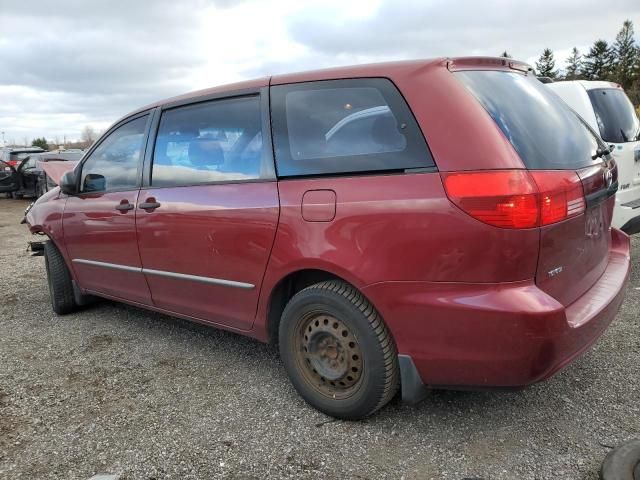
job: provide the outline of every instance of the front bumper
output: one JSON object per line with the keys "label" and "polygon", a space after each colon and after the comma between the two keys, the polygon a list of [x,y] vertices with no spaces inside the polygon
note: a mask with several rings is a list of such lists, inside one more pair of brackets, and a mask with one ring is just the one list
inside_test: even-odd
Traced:
{"label": "front bumper", "polygon": [[[433,387],[460,388],[520,388],[548,378],[592,345],[609,326],[623,301],[630,265],[628,236],[613,228],[609,264],[600,279],[574,303],[566,307],[536,287],[532,280],[502,284],[476,284],[409,282],[384,282],[365,287],[363,292],[381,312],[394,336],[399,350],[403,387],[403,398],[414,401],[425,392],[420,383]],[[411,378],[412,367],[418,378]]]}
{"label": "front bumper", "polygon": [[640,187],[636,187],[624,191],[616,193],[616,198],[612,221],[612,225],[629,235],[632,235],[640,232]]}

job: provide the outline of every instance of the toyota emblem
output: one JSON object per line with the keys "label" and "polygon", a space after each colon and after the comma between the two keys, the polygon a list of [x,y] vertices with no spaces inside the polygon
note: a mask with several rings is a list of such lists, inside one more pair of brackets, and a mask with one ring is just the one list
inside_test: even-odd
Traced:
{"label": "toyota emblem", "polygon": [[610,169],[607,169],[603,172],[604,182],[607,188],[610,188],[613,182],[613,175]]}

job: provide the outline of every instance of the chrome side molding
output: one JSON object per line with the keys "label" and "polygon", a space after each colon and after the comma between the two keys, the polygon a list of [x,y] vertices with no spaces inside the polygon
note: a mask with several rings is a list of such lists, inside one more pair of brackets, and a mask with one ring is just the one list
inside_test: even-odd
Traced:
{"label": "chrome side molding", "polygon": [[110,263],[83,259],[73,259],[72,262],[75,263],[84,264],[88,265],[101,267],[110,269],[121,270],[132,272],[142,273],[142,268]]}
{"label": "chrome side molding", "polygon": [[229,280],[209,277],[205,277],[193,275],[164,271],[143,268],[142,272],[146,274],[192,281],[209,284],[225,286],[244,289],[251,289],[255,287],[253,284]]}
{"label": "chrome side molding", "polygon": [[73,259],[72,262],[82,264],[112,269],[145,274],[191,281],[214,285],[217,285],[243,289],[254,289],[255,285],[248,283],[223,279],[186,274],[150,269],[103,262],[83,259]]}

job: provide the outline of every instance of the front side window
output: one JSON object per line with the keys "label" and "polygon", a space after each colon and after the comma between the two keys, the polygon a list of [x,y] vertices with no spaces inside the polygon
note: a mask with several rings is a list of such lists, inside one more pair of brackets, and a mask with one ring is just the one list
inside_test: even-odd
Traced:
{"label": "front side window", "polygon": [[135,189],[138,185],[138,175],[143,147],[144,134],[148,116],[144,115],[119,127],[103,140],[82,165],[81,186],[81,192],[94,192],[98,191]]}
{"label": "front side window", "polygon": [[371,171],[398,170],[435,166],[421,132],[410,110],[394,85],[387,79],[371,78],[310,82],[272,87],[272,118],[277,167],[279,176],[313,175]]}
{"label": "front side window", "polygon": [[640,136],[640,126],[632,104],[622,89],[609,88],[588,90],[587,92],[593,106],[598,126],[602,139],[607,142],[616,143],[624,143],[638,140]]}
{"label": "front side window", "polygon": [[229,181],[239,181],[263,178],[269,170],[270,157],[265,154],[262,136],[262,123],[259,96],[252,96],[211,101],[167,110],[162,115],[155,145],[151,178],[151,185],[155,187],[165,187]]}

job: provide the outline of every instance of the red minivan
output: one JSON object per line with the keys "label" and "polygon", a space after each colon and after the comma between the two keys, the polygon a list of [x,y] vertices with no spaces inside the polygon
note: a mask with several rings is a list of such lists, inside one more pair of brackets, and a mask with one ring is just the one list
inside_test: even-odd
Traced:
{"label": "red minivan", "polygon": [[629,237],[610,227],[618,174],[606,146],[587,124],[539,82],[526,64],[502,58],[454,58],[359,66],[271,77],[193,93],[147,106],[115,123],[61,182],[61,186],[40,198],[25,216],[32,233],[46,234],[45,255],[53,309],[60,314],[74,311],[92,296],[104,297],[278,343],[285,368],[295,388],[308,403],[331,416],[348,419],[363,418],[385,405],[400,388],[403,400],[416,402],[431,388],[519,388],[547,378],[588,348],[610,324],[622,301],[629,270]]}

